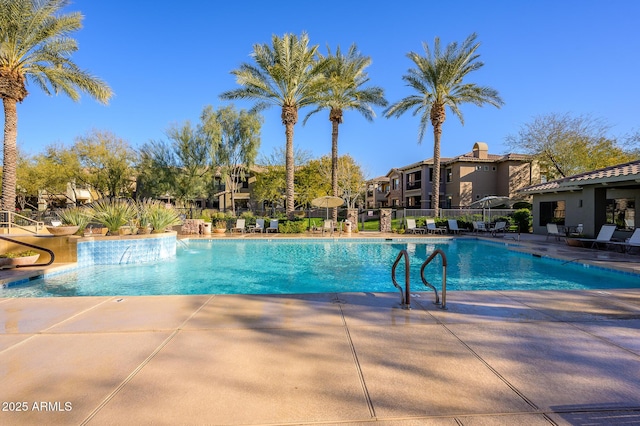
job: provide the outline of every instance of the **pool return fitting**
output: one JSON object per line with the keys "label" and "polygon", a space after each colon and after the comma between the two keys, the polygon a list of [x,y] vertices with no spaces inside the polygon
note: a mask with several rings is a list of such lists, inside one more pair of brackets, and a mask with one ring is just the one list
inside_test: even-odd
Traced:
{"label": "pool return fitting", "polygon": [[[441,309],[446,309],[446,273],[447,261],[445,253],[440,249],[435,249],[425,261],[421,267],[420,273],[421,279],[424,285],[432,289],[435,293],[435,304],[440,305]],[[399,291],[401,299],[401,305],[403,309],[411,309],[410,276],[410,262],[408,253],[405,249],[401,250],[392,266],[391,276],[393,284]],[[443,270],[442,275],[442,302],[441,304],[437,289],[427,281],[424,275],[424,271],[426,267],[437,255],[440,255],[442,259],[442,266]],[[397,283],[396,276],[396,269],[400,261],[404,256],[405,262],[405,288],[403,293],[402,287]]]}

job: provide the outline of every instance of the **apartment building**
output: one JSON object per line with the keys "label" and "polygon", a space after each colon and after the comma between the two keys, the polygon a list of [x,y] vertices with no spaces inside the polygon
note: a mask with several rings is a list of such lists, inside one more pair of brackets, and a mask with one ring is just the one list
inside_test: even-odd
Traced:
{"label": "apartment building", "polygon": [[[529,155],[511,153],[502,155],[490,154],[486,142],[476,142],[473,146],[472,151],[453,158],[441,158],[440,185],[440,208],[468,207],[471,203],[489,195],[516,197],[518,189],[540,182],[540,176],[538,166]],[[391,169],[385,177],[388,178],[388,189],[385,203],[377,203],[376,207],[398,207],[424,209],[432,208],[433,166],[433,159],[427,159],[407,166]],[[367,202],[368,207],[374,201],[367,193]],[[367,183],[371,186],[377,183],[373,180]]]}

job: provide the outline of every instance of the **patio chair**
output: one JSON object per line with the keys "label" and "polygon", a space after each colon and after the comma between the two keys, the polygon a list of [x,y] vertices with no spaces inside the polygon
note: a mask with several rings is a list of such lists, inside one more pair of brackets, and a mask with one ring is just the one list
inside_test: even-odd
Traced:
{"label": "patio chair", "polygon": [[560,241],[560,238],[564,238],[565,236],[564,234],[559,231],[557,224],[553,223],[547,223],[546,228],[547,226],[547,235],[546,240],[548,240],[550,236],[551,236],[555,237],[556,241]]}
{"label": "patio chair", "polygon": [[237,232],[242,233],[246,232],[245,231],[245,225],[246,219],[237,219],[236,222],[235,226],[231,228],[231,233]]}
{"label": "patio chair", "polygon": [[629,230],[634,229],[635,224],[635,220],[633,219],[624,219],[625,227]]}
{"label": "patio chair", "polygon": [[640,249],[640,228],[636,228],[630,238],[623,242],[613,242],[607,243],[614,247],[620,247],[624,253],[630,253],[631,249],[636,248]]}
{"label": "patio chair", "polygon": [[278,219],[271,219],[270,221],[270,225],[266,230],[267,233],[272,232],[278,232]]}
{"label": "patio chair", "polygon": [[473,232],[478,232],[476,233],[483,232],[487,232],[487,229],[484,222],[482,221],[474,221],[472,222],[473,226]]}
{"label": "patio chair", "polygon": [[496,222],[494,226],[490,228],[489,232],[490,231],[493,237],[497,237],[498,233],[502,233],[504,237],[505,233],[506,235],[507,227],[507,222],[501,221],[498,222]]}
{"label": "patio chair", "polygon": [[606,245],[611,243],[611,239],[616,229],[616,225],[612,224],[604,224],[601,228],[596,238],[592,239],[586,238],[582,238],[576,239],[584,244],[591,243],[590,248],[599,248],[601,243]]}
{"label": "patio chair", "polygon": [[256,224],[255,226],[250,228],[250,231],[253,232],[257,232],[261,233],[264,232],[265,228],[265,221],[266,220],[258,218],[260,219],[256,219]]}
{"label": "patio chair", "polygon": [[436,233],[443,234],[446,230],[446,228],[437,227],[434,219],[431,219],[427,218],[426,221],[426,227],[427,233],[431,233],[435,234]]}
{"label": "patio chair", "polygon": [[323,224],[322,231],[322,235],[324,235],[326,231],[327,232],[333,235],[335,228],[334,223],[333,225],[333,220],[325,220]]}
{"label": "patio chair", "polygon": [[457,220],[455,219],[448,219],[448,225],[449,231],[453,233],[454,234],[459,234],[461,230],[459,229]]}
{"label": "patio chair", "polygon": [[406,219],[406,233],[415,233],[413,234],[420,233],[424,233],[424,230],[421,228],[417,228],[415,219]]}

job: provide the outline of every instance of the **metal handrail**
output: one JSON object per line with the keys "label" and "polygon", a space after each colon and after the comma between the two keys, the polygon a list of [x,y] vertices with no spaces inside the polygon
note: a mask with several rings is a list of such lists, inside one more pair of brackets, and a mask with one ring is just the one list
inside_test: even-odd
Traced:
{"label": "metal handrail", "polygon": [[53,251],[49,249],[31,244],[12,239],[4,236],[0,236],[0,239],[21,245],[35,249],[47,252],[50,256],[49,262],[45,263],[38,264],[20,265],[15,265],[16,268],[23,267],[46,266],[51,265],[55,259],[55,255]]}
{"label": "metal handrail", "polygon": [[[411,309],[410,304],[410,267],[409,256],[407,250],[401,250],[393,264],[392,269],[392,281],[394,286],[399,290],[401,298],[401,304],[403,309]],[[396,268],[400,261],[404,255],[405,261],[405,291],[404,295],[401,286],[397,283],[396,276]]]}
{"label": "metal handrail", "polygon": [[437,290],[434,286],[427,281],[424,275],[424,271],[427,265],[439,254],[442,258],[442,265],[443,269],[442,278],[442,301],[441,308],[446,310],[446,273],[447,261],[445,253],[440,249],[436,249],[431,254],[424,262],[421,267],[420,274],[422,281],[425,286],[429,287],[434,290],[436,298],[435,304],[440,304],[440,301]]}
{"label": "metal handrail", "polygon": [[[19,228],[25,231],[30,232],[35,234],[44,229],[44,222],[35,220],[25,216],[9,211],[0,211],[0,227],[5,227],[10,229],[13,227]],[[35,233],[31,230],[15,223],[16,217],[30,223],[33,223],[36,229]]]}

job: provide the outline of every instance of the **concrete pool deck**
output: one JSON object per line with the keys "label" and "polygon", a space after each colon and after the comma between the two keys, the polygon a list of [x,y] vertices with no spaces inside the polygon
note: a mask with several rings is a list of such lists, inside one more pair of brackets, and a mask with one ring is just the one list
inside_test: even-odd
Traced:
{"label": "concrete pool deck", "polygon": [[[446,311],[437,308],[430,293],[416,291],[410,311],[399,308],[399,293],[346,293],[303,295],[225,295],[0,299],[1,402],[0,424],[213,424],[236,425],[305,424],[463,425],[640,424],[640,289],[596,291],[524,291],[448,292]],[[637,270],[639,256],[580,249],[532,238],[521,249],[551,251],[560,258]]]}

